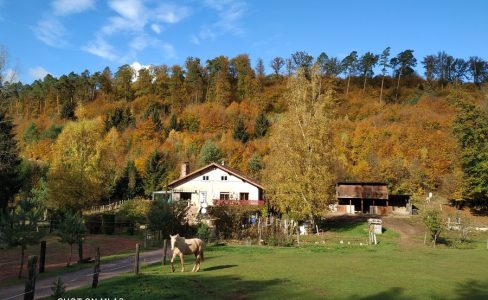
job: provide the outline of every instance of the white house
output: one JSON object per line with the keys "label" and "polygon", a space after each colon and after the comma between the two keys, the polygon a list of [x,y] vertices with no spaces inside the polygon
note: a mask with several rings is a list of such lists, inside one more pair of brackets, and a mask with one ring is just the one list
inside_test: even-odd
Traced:
{"label": "white house", "polygon": [[221,164],[213,163],[189,173],[189,163],[183,163],[181,169],[181,173],[180,178],[168,184],[168,192],[170,192],[173,201],[188,201],[199,210],[208,206],[223,204],[256,205],[260,205],[264,204],[263,197],[263,188],[261,184],[243,174],[239,171]]}

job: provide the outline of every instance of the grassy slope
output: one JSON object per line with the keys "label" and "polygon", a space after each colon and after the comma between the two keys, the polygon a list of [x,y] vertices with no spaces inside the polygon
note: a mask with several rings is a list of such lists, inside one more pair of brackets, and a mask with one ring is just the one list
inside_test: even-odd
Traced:
{"label": "grassy slope", "polygon": [[[251,298],[272,299],[286,298],[317,299],[329,298],[336,299],[442,299],[485,299],[488,295],[487,252],[483,243],[474,243],[475,249],[463,250],[442,248],[434,249],[425,247],[409,249],[402,249],[395,245],[398,235],[390,232],[381,238],[382,242],[376,246],[360,246],[357,237],[363,234],[364,225],[359,225],[344,234],[345,240],[352,240],[351,245],[337,243],[329,240],[324,244],[312,242],[301,248],[274,248],[251,246],[218,246],[208,247],[201,273],[171,273],[169,267],[156,266],[144,268],[143,274],[136,278],[131,273],[101,283],[97,291],[87,288],[67,293],[71,297],[122,297],[126,299],[194,299],[198,297],[205,299],[247,299]],[[187,270],[191,269],[192,260],[187,256]],[[486,241],[486,235],[480,238]]]}

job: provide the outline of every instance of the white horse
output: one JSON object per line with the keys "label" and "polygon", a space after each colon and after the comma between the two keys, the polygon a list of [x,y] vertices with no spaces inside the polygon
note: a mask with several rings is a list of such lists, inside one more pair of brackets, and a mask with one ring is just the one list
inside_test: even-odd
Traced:
{"label": "white horse", "polygon": [[173,254],[171,261],[171,268],[173,272],[175,271],[174,262],[175,257],[179,255],[183,273],[185,269],[184,262],[184,255],[194,254],[196,258],[194,268],[193,266],[192,272],[198,272],[200,268],[200,262],[204,260],[203,247],[204,249],[204,242],[200,239],[196,238],[190,239],[185,239],[184,237],[180,237],[178,233],[177,235],[170,235],[171,241],[171,247]]}

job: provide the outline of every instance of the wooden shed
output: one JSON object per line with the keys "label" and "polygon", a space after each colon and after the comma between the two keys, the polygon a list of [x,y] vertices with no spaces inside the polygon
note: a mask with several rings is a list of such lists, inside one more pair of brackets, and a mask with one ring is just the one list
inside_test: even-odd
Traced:
{"label": "wooden shed", "polygon": [[409,205],[410,207],[410,199],[409,195],[390,195],[389,192],[387,183],[381,182],[354,182],[338,182],[336,185],[337,209],[338,212],[353,214],[356,213],[365,213],[383,215],[395,213],[404,214],[410,214]]}

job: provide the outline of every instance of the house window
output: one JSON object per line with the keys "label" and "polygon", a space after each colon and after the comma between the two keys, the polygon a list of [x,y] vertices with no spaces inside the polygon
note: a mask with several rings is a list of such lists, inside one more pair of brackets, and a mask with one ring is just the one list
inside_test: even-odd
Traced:
{"label": "house window", "polygon": [[209,179],[209,176],[203,176],[203,180],[206,181],[210,180]]}
{"label": "house window", "polygon": [[249,200],[249,193],[240,193],[240,195],[239,199],[242,200]]}
{"label": "house window", "polygon": [[229,200],[230,198],[230,196],[228,192],[221,192],[220,195],[220,200]]}
{"label": "house window", "polygon": [[221,176],[221,180],[224,181],[228,180],[227,179],[227,176]]}

